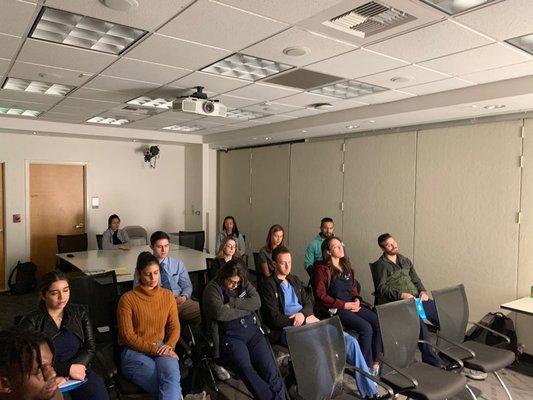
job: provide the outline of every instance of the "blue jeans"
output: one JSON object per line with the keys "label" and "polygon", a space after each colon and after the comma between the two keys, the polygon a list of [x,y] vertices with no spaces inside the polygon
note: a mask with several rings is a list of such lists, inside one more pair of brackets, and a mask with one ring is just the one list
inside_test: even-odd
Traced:
{"label": "blue jeans", "polygon": [[86,376],[87,382],[77,388],[72,390],[68,392],[63,393],[64,400],[108,400],[109,396],[105,385],[101,377],[97,374],[96,374],[89,366],[86,371]]}
{"label": "blue jeans", "polygon": [[174,358],[166,356],[155,356],[144,353],[138,352],[129,348],[124,348],[121,357],[122,374],[129,380],[141,387],[145,391],[161,400],[181,400],[180,372],[178,360]]}
{"label": "blue jeans", "polygon": [[[422,356],[422,361],[433,366],[437,367],[441,367],[443,363],[439,356],[435,352],[432,347],[426,344],[419,344],[419,348],[421,352]],[[435,304],[433,300],[428,300],[422,302],[423,307],[427,318],[431,323],[437,326],[439,325],[438,315],[437,313]],[[419,339],[429,341],[430,335],[429,331],[425,323],[420,318],[420,330]]]}
{"label": "blue jeans", "polygon": [[[359,345],[356,339],[344,331],[344,339],[346,355],[346,360],[348,364],[355,366],[369,373],[369,370],[365,358],[364,358]],[[362,397],[370,397],[377,396],[378,394],[375,383],[361,374],[356,372],[354,376],[359,392]]]}

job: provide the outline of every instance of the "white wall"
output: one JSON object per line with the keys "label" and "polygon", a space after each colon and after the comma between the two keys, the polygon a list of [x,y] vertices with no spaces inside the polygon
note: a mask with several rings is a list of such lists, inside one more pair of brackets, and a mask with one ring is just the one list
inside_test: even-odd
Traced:
{"label": "white wall", "polygon": [[202,145],[186,145],[185,148],[185,230],[192,231],[197,231],[202,230],[202,215],[203,211],[202,196],[203,189],[202,184],[203,177],[202,174],[202,161],[203,157],[202,150]]}
{"label": "white wall", "polygon": [[[121,218],[123,225],[143,225],[150,234],[157,229],[172,231],[185,228],[185,162],[184,147],[180,145],[160,145],[161,156],[157,161],[157,166],[154,170],[144,163],[141,150],[145,146],[131,142],[102,141],[89,139],[66,138],[4,133],[0,133],[0,162],[5,162],[6,218],[6,279],[10,269],[18,260],[29,259],[29,245],[26,241],[26,231],[30,229],[27,220],[30,211],[26,209],[26,161],[63,162],[79,162],[86,163],[87,218],[86,223],[86,230],[89,235],[89,248],[96,248],[95,234],[103,232],[107,227],[107,219],[110,214],[117,213]],[[90,198],[94,196],[99,196],[101,204],[99,209],[91,209]],[[22,223],[14,224],[11,215],[18,213],[22,214]]]}

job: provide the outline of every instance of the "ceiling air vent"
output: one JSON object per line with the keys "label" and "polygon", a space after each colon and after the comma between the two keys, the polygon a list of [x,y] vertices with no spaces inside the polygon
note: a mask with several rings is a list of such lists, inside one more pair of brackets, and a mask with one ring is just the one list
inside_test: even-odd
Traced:
{"label": "ceiling air vent", "polygon": [[375,1],[371,1],[327,21],[323,22],[323,25],[342,31],[361,38],[365,38],[398,26],[416,19],[414,16],[404,12],[382,4]]}

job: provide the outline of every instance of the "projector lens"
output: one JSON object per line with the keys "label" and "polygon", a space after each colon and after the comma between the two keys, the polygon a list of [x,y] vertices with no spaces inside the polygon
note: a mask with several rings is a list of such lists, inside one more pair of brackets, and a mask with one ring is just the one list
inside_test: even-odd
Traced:
{"label": "projector lens", "polygon": [[206,101],[208,102],[204,102],[202,106],[202,110],[206,113],[213,113],[215,109],[215,108],[214,104],[210,101]]}

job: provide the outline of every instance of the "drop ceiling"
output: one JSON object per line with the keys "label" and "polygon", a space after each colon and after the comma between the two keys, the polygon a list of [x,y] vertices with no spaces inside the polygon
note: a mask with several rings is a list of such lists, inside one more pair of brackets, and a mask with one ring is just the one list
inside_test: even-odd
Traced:
{"label": "drop ceiling", "polygon": [[[455,15],[449,15],[420,0],[375,0],[379,4],[414,16],[406,22],[362,38],[323,23],[363,5],[371,0],[158,0],[155,8],[153,0],[138,0],[138,6],[126,11],[116,11],[106,7],[100,0],[3,0],[0,16],[0,83],[2,87],[8,78],[73,86],[65,97],[0,88],[0,108],[39,111],[37,118],[0,114],[0,131],[37,131],[51,134],[181,143],[207,143],[214,147],[237,147],[275,142],[474,117],[531,110],[533,106],[533,56],[507,43],[508,39],[533,33],[533,2],[529,0],[496,0]],[[120,54],[116,55],[44,41],[28,37],[44,6],[147,31],[144,36]],[[179,112],[126,109],[128,101],[142,96],[170,101],[186,93],[192,93],[195,86],[204,86],[207,94],[225,104],[236,118],[217,118]],[[285,72],[252,82],[201,71],[207,67],[237,53],[291,66]],[[310,92],[331,83],[311,80],[323,74],[336,78],[335,83],[354,81],[387,89],[353,98],[345,99]],[[92,117],[126,119],[129,123],[119,126],[108,126],[85,122]],[[302,88],[291,86],[283,74],[301,76],[306,70],[309,77]],[[312,104],[329,102],[330,108],[315,109]],[[169,126],[184,127],[182,131],[163,130]],[[299,56],[283,50],[297,47]],[[505,105],[501,108],[485,108],[492,105]]]}

